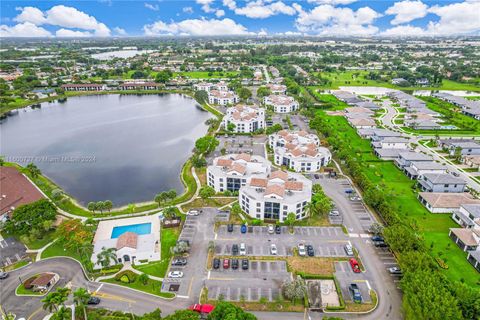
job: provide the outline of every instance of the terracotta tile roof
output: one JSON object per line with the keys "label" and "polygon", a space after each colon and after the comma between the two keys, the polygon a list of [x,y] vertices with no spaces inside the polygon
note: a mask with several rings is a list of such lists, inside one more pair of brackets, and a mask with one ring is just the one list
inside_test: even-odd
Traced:
{"label": "terracotta tile roof", "polygon": [[272,172],[270,176],[270,179],[273,179],[278,178],[285,181],[288,180],[288,173],[285,172],[280,170],[278,170],[273,172]]}
{"label": "terracotta tile roof", "polygon": [[263,187],[263,188],[267,187],[267,179],[257,178],[252,178],[250,182],[250,185],[254,187]]}
{"label": "terracotta tile roof", "polygon": [[274,184],[268,186],[265,191],[265,195],[275,194],[276,195],[283,197],[285,192],[285,190],[283,186],[282,185]]}
{"label": "terracotta tile roof", "polygon": [[301,130],[297,132],[298,135],[304,137],[308,135],[308,132]]}
{"label": "terracotta tile roof", "polygon": [[228,167],[230,167],[233,163],[234,162],[230,159],[218,159],[217,162],[217,166]]}
{"label": "terracotta tile roof", "polygon": [[278,132],[279,135],[283,137],[285,137],[289,135],[289,132],[286,130],[282,130]]}
{"label": "terracotta tile roof", "polygon": [[124,233],[118,237],[117,242],[116,249],[119,250],[125,247],[133,248],[135,249],[137,248],[138,236],[136,233],[130,232],[126,232]]}
{"label": "terracotta tile roof", "polygon": [[232,172],[233,171],[237,172],[241,174],[244,174],[246,171],[246,167],[238,163],[234,163],[230,168],[228,171],[228,172]]}
{"label": "terracotta tile roof", "polygon": [[251,155],[245,153],[241,153],[236,156],[236,160],[243,160],[249,162],[251,161]]}
{"label": "terracotta tile roof", "polygon": [[288,143],[285,145],[286,149],[291,150],[295,149],[297,146],[296,144],[292,143]]}
{"label": "terracotta tile roof", "polygon": [[43,287],[49,284],[51,281],[55,276],[55,274],[53,273],[46,273],[42,274],[31,282],[31,286],[32,285],[35,287]]}
{"label": "terracotta tile roof", "polygon": [[40,191],[22,174],[14,167],[0,167],[0,215],[10,211],[12,207],[16,208],[21,205],[28,204],[44,198]]}
{"label": "terracotta tile roof", "polygon": [[289,190],[302,191],[303,189],[303,183],[298,181],[286,181],[285,184],[285,189]]}

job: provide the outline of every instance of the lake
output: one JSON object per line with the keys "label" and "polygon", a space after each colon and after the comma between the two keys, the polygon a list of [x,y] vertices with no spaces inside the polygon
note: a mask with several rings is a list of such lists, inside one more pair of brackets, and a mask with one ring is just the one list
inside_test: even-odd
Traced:
{"label": "lake", "polygon": [[65,102],[42,103],[41,109],[23,109],[2,121],[0,125],[1,153],[7,161],[14,161],[24,166],[30,162],[34,162],[42,172],[85,206],[89,201],[112,200],[115,207],[134,202],[152,201],[155,194],[173,188],[179,193],[183,192],[183,186],[179,177],[182,166],[191,154],[195,140],[206,134],[208,128],[204,123],[211,116],[199,106],[193,98],[177,94],[133,95],[121,95],[114,94],[71,97]]}

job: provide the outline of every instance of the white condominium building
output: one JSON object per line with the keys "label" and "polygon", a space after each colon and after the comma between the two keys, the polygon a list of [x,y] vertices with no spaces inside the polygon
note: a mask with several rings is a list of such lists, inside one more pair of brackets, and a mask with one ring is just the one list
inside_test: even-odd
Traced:
{"label": "white condominium building", "polygon": [[315,134],[310,134],[304,131],[292,131],[282,130],[269,136],[269,145],[274,151],[274,161],[276,165],[284,165],[288,168],[297,172],[314,172],[319,170],[322,166],[326,166],[331,160],[332,156],[328,149],[320,146],[319,138]]}
{"label": "white condominium building", "polygon": [[311,201],[312,182],[300,174],[281,171],[276,171],[265,177],[259,177],[251,178],[249,182],[239,190],[239,202],[243,211],[253,218],[264,220],[277,220],[283,223],[287,217],[288,213],[293,212],[298,220],[306,217],[306,209],[307,203]]}
{"label": "white condominium building", "polygon": [[287,90],[287,88],[285,85],[277,84],[267,84],[266,87],[270,90],[272,94],[285,94]]}
{"label": "white condominium building", "polygon": [[203,82],[197,83],[193,85],[194,89],[194,90],[198,91],[201,90],[209,92],[212,90],[224,91],[228,91],[228,85],[224,82],[222,81],[217,83]]}
{"label": "white condominium building", "polygon": [[240,133],[250,133],[265,128],[265,112],[264,108],[260,108],[254,105],[250,106],[246,105],[238,105],[227,109],[226,114],[223,120],[223,125],[226,130],[229,130],[229,125],[234,125],[233,132]]}
{"label": "white condominium building", "polygon": [[299,105],[297,101],[292,97],[284,95],[269,95],[271,96],[264,97],[264,101],[265,105],[269,105],[273,107],[275,113],[289,113],[294,111],[298,109]]}
{"label": "white condominium building", "polygon": [[209,102],[211,104],[215,104],[224,106],[227,105],[231,105],[235,104],[239,102],[239,99],[237,95],[232,91],[228,91],[210,90],[208,94]]}
{"label": "white condominium building", "polygon": [[241,187],[245,186],[253,177],[262,178],[266,178],[270,172],[271,165],[269,161],[262,157],[248,154],[232,154],[215,158],[212,165],[208,166],[207,171],[207,181],[208,185],[214,188],[216,192],[223,192],[228,190],[232,192],[239,191]]}

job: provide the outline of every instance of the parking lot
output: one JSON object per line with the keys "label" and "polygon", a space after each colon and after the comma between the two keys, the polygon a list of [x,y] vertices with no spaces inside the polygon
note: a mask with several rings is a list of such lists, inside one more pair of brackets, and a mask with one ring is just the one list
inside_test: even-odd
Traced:
{"label": "parking lot", "polygon": [[344,245],[350,242],[340,227],[294,227],[294,234],[290,234],[287,227],[282,227],[281,234],[268,234],[267,227],[257,226],[249,227],[247,233],[243,234],[240,231],[240,225],[233,225],[233,232],[228,232],[227,226],[223,225],[218,228],[217,235],[215,242],[215,251],[216,255],[232,255],[232,246],[235,244],[246,243],[246,256],[274,256],[271,252],[271,245],[275,244],[277,251],[276,256],[289,256],[293,255],[294,249],[301,243],[308,245],[312,245],[314,250],[314,256],[323,257],[345,257]]}
{"label": "parking lot", "polygon": [[260,156],[265,157],[265,150],[264,146],[267,138],[266,136],[251,136],[229,135],[219,135],[216,137],[219,141],[219,144],[214,152],[211,153],[208,158],[211,162],[212,159],[216,157],[221,156],[221,150],[224,149],[226,150],[226,154],[231,154],[246,153]]}
{"label": "parking lot", "polygon": [[370,284],[368,280],[363,272],[359,273],[354,273],[349,263],[345,261],[335,262],[335,275],[339,283],[344,300],[349,301],[353,301],[350,293],[348,287],[353,283],[357,284],[360,290],[362,297],[363,302],[367,303],[371,302],[370,291]]}
{"label": "parking lot", "polygon": [[206,283],[210,299],[217,299],[222,295],[225,300],[234,301],[238,301],[243,299],[246,301],[257,301],[263,297],[271,301],[275,300],[280,293],[281,286],[285,280],[291,279],[291,275],[287,270],[286,262],[282,261],[267,261],[249,260],[249,270],[242,270],[242,268],[235,270],[231,268],[225,269],[221,266],[216,270],[212,270]]}
{"label": "parking lot", "polygon": [[22,243],[18,241],[13,238],[9,238],[5,239],[1,238],[0,243],[0,267],[6,266],[14,263],[20,260],[25,256],[26,252],[26,247]]}
{"label": "parking lot", "polygon": [[[384,266],[384,268],[388,270],[390,268],[395,267],[399,267],[399,266],[394,256],[390,250],[389,248],[379,248],[375,247],[375,250],[380,259]],[[402,275],[400,274],[393,274],[389,272],[388,273],[389,275],[397,286],[399,289],[399,283],[401,279]]]}

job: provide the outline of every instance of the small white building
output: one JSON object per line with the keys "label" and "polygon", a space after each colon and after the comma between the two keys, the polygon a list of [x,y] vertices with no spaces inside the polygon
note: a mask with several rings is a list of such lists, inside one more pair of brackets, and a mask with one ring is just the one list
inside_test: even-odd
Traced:
{"label": "small white building", "polygon": [[212,165],[208,166],[207,171],[207,184],[215,189],[216,192],[220,192],[229,191],[234,192],[239,191],[241,187],[245,186],[253,177],[264,178],[269,174],[271,165],[269,161],[262,157],[248,154],[232,154],[215,158]]}
{"label": "small white building", "polygon": [[314,172],[320,170],[321,166],[326,166],[331,160],[331,153],[327,148],[321,147],[319,139],[316,135],[308,133],[304,131],[292,131],[282,130],[269,136],[269,145],[274,151],[274,161],[276,165],[284,165],[288,168],[297,172]]}
{"label": "small white building", "polygon": [[237,95],[232,91],[228,91],[210,90],[208,94],[209,103],[211,104],[215,104],[224,106],[229,105],[233,105],[239,102],[239,99]]}
{"label": "small white building", "polygon": [[229,126],[233,126],[233,132],[240,133],[251,133],[265,128],[265,108],[260,108],[254,105],[251,106],[247,105],[238,105],[227,109],[226,114],[222,122],[225,129],[228,130]]}
{"label": "small white building", "polygon": [[138,217],[121,219],[100,221],[93,240],[93,253],[91,259],[95,267],[101,268],[97,256],[104,248],[108,249],[113,247],[116,251],[116,258],[119,263],[129,262],[138,264],[161,260],[160,241],[160,219],[158,215],[151,215]]}
{"label": "small white building", "polygon": [[277,84],[267,84],[266,87],[270,90],[272,94],[286,94],[287,88],[285,85]]}
{"label": "small white building", "polygon": [[298,102],[292,97],[284,95],[270,95],[265,97],[264,96],[264,101],[265,105],[274,107],[273,108],[274,112],[279,113],[289,113],[298,110],[299,106]]}
{"label": "small white building", "polygon": [[263,220],[275,220],[283,223],[287,217],[288,213],[293,212],[298,220],[305,218],[307,215],[306,209],[308,204],[311,200],[312,182],[300,174],[281,171],[276,171],[264,178],[253,178],[244,186],[240,189],[239,196],[239,202],[243,211],[253,218]]}
{"label": "small white building", "polygon": [[223,81],[221,81],[217,83],[205,82],[200,82],[193,85],[193,87],[195,91],[199,91],[201,90],[209,92],[212,90],[224,91],[228,91],[228,84]]}

